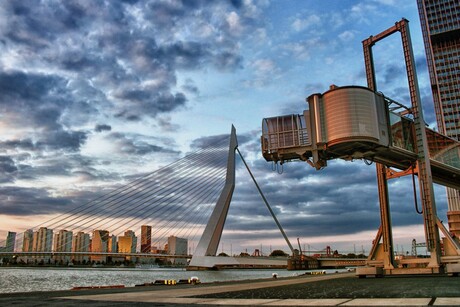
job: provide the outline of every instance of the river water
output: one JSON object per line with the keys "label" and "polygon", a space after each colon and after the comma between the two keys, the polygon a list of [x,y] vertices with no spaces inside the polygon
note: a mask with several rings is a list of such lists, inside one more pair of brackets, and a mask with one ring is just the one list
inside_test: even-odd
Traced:
{"label": "river water", "polygon": [[[159,280],[174,279],[174,280],[185,279],[195,276],[199,278],[201,282],[230,281],[266,278],[272,278],[272,273],[277,273],[278,277],[284,277],[302,274],[306,271],[268,270],[263,269],[253,270],[233,270],[211,271],[187,271],[183,269],[159,268],[146,269],[122,268],[37,268],[33,267],[23,268],[0,267],[0,293],[26,292],[39,291],[67,290],[77,287],[121,285],[128,287],[132,287],[138,284],[149,283]],[[326,270],[327,273],[332,273],[338,270]]]}

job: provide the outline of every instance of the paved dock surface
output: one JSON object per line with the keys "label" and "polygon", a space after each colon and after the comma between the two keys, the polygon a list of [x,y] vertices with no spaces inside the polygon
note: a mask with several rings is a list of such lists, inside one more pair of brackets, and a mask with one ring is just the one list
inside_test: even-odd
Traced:
{"label": "paved dock surface", "polygon": [[359,279],[351,273],[314,276],[309,275],[298,277],[251,281],[212,283],[208,284],[140,287],[117,289],[95,289],[87,290],[0,294],[0,306],[155,306],[207,306],[225,305],[231,306],[372,306],[460,306],[460,278],[444,276],[405,276]]}

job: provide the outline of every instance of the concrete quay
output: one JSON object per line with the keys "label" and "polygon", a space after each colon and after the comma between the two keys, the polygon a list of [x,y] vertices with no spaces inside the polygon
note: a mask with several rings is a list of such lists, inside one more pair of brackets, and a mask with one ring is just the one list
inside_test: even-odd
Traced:
{"label": "concrete quay", "polygon": [[242,281],[189,285],[137,287],[117,289],[98,289],[71,291],[39,292],[29,293],[0,294],[0,306],[155,306],[254,306],[258,305],[263,306],[460,306],[460,281],[459,277],[437,276],[398,276],[392,277],[359,279],[352,273],[342,273],[323,275],[306,275],[297,277],[249,281]]}

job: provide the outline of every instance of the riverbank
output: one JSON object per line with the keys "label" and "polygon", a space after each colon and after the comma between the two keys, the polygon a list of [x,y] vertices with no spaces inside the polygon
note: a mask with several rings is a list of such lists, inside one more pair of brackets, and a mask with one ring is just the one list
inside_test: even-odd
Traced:
{"label": "riverbank", "polygon": [[339,274],[313,275],[252,281],[208,283],[197,285],[187,285],[136,287],[117,289],[99,289],[71,291],[36,292],[28,293],[0,294],[0,306],[79,306],[83,305],[92,306],[147,306],[190,305],[194,304],[207,305],[255,305],[286,306],[325,305],[334,306],[343,304],[350,306],[362,305],[371,306],[377,304],[382,305],[415,305],[419,306],[438,305],[460,306],[460,281],[459,277],[437,276],[398,276],[392,277],[359,279],[352,273],[343,273]]}

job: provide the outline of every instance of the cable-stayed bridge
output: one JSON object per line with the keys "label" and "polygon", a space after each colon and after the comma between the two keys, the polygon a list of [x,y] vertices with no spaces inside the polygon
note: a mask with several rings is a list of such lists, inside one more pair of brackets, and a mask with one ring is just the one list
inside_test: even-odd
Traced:
{"label": "cable-stayed bridge", "polygon": [[[30,257],[32,260],[41,258],[66,260],[108,262],[123,257],[180,259],[184,260],[193,257],[190,265],[197,268],[214,266],[218,247],[235,185],[235,159],[237,151],[249,171],[249,168],[239,150],[236,135],[236,130],[233,126],[231,134],[220,137],[216,141],[193,153],[156,171],[117,188],[91,201],[52,218],[18,235],[15,251],[0,251],[0,256]],[[286,240],[289,247],[293,250],[284,232],[264,196],[262,197]],[[286,266],[286,259],[275,261],[279,265]],[[252,174],[258,190],[263,195]],[[224,257],[228,260],[233,257]]]}
{"label": "cable-stayed bridge", "polygon": [[[35,230],[35,240],[33,232],[28,238],[27,231],[17,236],[16,249],[29,253],[36,252],[66,252],[73,251],[87,254],[95,245],[87,236],[82,238],[83,243],[63,239],[61,245],[55,240],[60,231],[64,231],[63,235],[93,234],[92,240],[101,240],[105,246],[92,251],[114,253],[117,248],[110,246],[112,236],[121,237],[128,229],[140,235],[142,225],[149,225],[153,228],[151,234],[147,238],[151,246],[156,247],[159,256],[168,242],[168,236],[187,238],[189,242],[198,241],[224,185],[227,171],[229,136],[225,135],[208,146],[195,152],[189,154],[185,157],[158,170],[117,188],[87,203],[83,204],[38,225],[31,229]],[[134,246],[138,245],[137,251],[141,249],[142,242],[131,242]],[[100,238],[94,238],[95,231],[101,231]],[[6,245],[5,240],[0,245]],[[146,253],[151,252],[150,247]],[[191,254],[187,249],[186,254]]]}

